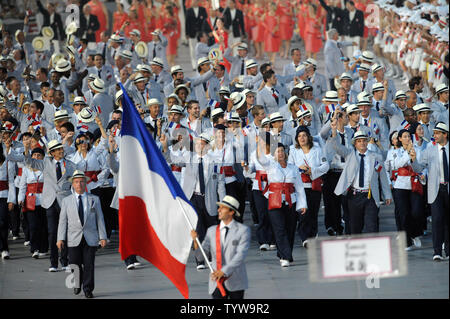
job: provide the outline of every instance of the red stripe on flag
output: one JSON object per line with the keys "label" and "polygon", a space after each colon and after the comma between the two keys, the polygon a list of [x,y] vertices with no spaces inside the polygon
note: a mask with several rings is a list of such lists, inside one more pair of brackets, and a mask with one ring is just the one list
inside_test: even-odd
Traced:
{"label": "red stripe on flag", "polygon": [[[141,198],[134,196],[127,196],[123,199],[119,199],[119,228],[120,226],[119,251],[123,260],[131,255],[138,255],[150,262],[169,278],[186,300],[189,295],[188,286],[185,277],[185,264],[181,263],[172,256],[169,251],[159,239],[150,222],[145,203]],[[124,211],[127,216],[124,216]]]}

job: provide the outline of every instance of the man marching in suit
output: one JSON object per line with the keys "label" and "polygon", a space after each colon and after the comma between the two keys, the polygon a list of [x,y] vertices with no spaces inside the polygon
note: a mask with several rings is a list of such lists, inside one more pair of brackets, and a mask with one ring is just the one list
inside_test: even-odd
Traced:
{"label": "man marching in suit", "polygon": [[[248,279],[244,260],[247,254],[250,244],[251,233],[249,227],[233,220],[233,216],[239,216],[239,202],[233,197],[229,196],[225,196],[221,202],[216,202],[219,206],[218,211],[219,225],[209,227],[205,238],[202,244],[206,254],[211,253],[213,267],[216,266],[216,270],[211,274],[209,282],[209,291],[213,299],[244,299],[244,290],[248,288]],[[198,245],[196,241],[197,234],[193,229],[191,235],[194,240],[194,248],[198,259],[204,258],[198,249]]]}
{"label": "man marching in suit", "polygon": [[326,146],[333,146],[337,154],[344,157],[346,165],[340,177],[335,190],[337,196],[347,193],[349,214],[350,230],[350,234],[357,234],[362,233],[364,227],[366,233],[374,233],[379,231],[378,216],[381,197],[379,189],[379,181],[380,181],[384,199],[388,206],[392,200],[392,196],[386,172],[381,164],[384,162],[381,155],[367,149],[369,138],[363,131],[357,131],[352,140],[356,150],[351,150],[339,143],[337,135],[337,124],[334,120],[331,125],[332,131],[331,143]]}
{"label": "man marching in suit", "polygon": [[[80,280],[79,282],[83,284],[83,288],[86,298],[93,298],[95,253],[100,242],[102,248],[106,246],[106,239],[107,237],[101,205],[98,196],[86,193],[86,183],[88,178],[85,176],[84,172],[76,170],[69,180],[72,184],[73,192],[72,194],[63,199],[61,209],[58,228],[58,237],[57,246],[60,250],[67,244],[70,264],[76,264],[79,268]],[[81,292],[81,288],[77,287],[73,289],[76,295]]]}

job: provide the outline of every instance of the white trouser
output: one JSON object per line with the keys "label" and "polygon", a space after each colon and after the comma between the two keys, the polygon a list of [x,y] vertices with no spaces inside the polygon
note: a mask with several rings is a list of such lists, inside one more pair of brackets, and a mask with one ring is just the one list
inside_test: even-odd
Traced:
{"label": "white trouser", "polygon": [[189,44],[190,54],[192,66],[193,69],[196,69],[197,65],[197,62],[195,58],[195,49],[197,42],[196,38],[189,38]]}
{"label": "white trouser", "polygon": [[179,11],[179,16],[181,27],[181,39],[182,41],[186,41],[185,26],[185,16],[183,6],[183,0],[178,0],[180,10]]}
{"label": "white trouser", "polygon": [[349,42],[353,42],[357,43],[357,46],[348,46],[345,48],[346,56],[348,57],[352,57],[355,51],[360,49],[360,37],[358,36],[351,37],[349,36],[345,36],[345,40]]}

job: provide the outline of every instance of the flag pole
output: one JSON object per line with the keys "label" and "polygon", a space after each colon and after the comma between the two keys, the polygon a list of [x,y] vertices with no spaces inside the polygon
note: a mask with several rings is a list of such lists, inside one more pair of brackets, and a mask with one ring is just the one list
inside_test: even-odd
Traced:
{"label": "flag pole", "polygon": [[[201,244],[200,240],[196,236],[196,241],[206,262],[209,268],[211,273],[215,272],[211,265]],[[181,209],[186,220],[189,225],[190,229],[195,231],[195,230],[186,213],[184,209],[184,208],[180,202],[180,199],[177,197],[176,199]]]}

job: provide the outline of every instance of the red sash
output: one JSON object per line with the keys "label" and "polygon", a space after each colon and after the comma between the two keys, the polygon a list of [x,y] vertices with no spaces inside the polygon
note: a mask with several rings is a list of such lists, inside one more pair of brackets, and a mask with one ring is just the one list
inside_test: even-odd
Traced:
{"label": "red sash", "polygon": [[290,209],[292,207],[291,194],[294,193],[295,189],[293,183],[270,183],[269,185],[269,189],[271,193],[269,195],[269,205],[268,209],[270,210],[274,209],[278,209],[282,207],[282,195],[284,192],[285,198],[285,200],[288,204]]}
{"label": "red sash", "polygon": [[171,169],[172,171],[181,172],[182,170],[182,168],[178,166],[174,165],[171,165]]}
{"label": "red sash", "polygon": [[220,173],[222,174],[223,172],[225,175],[225,177],[231,177],[236,175],[236,172],[234,170],[232,166],[225,166],[221,167]]}
{"label": "red sash", "polygon": [[9,186],[8,181],[0,181],[0,191],[8,190],[9,188]]}
{"label": "red sash", "polygon": [[414,172],[411,166],[406,166],[408,167],[402,167],[398,169],[398,176],[411,176],[411,187],[412,192],[419,193],[417,194],[423,195],[423,185],[420,183],[419,179],[418,174]]}
{"label": "red sash", "polygon": [[[257,169],[255,178],[258,182],[258,184],[259,190],[263,192],[263,194],[265,194],[269,188],[267,173],[264,171],[258,170]],[[266,182],[266,185],[264,189],[262,187],[262,182]]]}
{"label": "red sash", "polygon": [[17,176],[22,176],[22,168],[18,168],[18,172]]}
{"label": "red sash", "polygon": [[26,195],[31,194],[29,193],[34,194],[38,193],[41,194],[43,190],[43,182],[39,182],[37,183],[33,183],[27,184]]}
{"label": "red sash", "polygon": [[[216,256],[217,270],[221,270],[222,266],[222,254],[220,240],[220,224],[218,224],[216,230]],[[224,277],[223,277],[217,281],[217,287],[221,293],[222,296],[225,297],[226,293],[225,289],[223,285],[224,281],[228,278]]]}
{"label": "red sash", "polygon": [[98,180],[98,174],[102,173],[101,172],[101,170],[97,171],[87,171],[86,170],[85,175],[90,178],[88,182],[86,183],[88,184],[92,182],[97,182]]}
{"label": "red sash", "polygon": [[311,189],[314,191],[321,191],[322,189],[322,179],[320,178],[314,179],[316,180],[311,180],[310,176],[308,174],[302,173],[301,174],[302,182],[305,183],[311,183]]}

